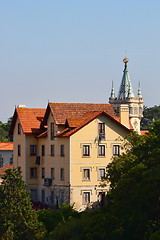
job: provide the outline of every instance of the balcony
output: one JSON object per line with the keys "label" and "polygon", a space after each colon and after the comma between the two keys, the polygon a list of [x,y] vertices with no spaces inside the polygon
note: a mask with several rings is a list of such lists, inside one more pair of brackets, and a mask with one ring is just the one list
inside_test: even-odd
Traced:
{"label": "balcony", "polygon": [[44,184],[42,185],[47,186],[51,186],[52,184],[52,178],[45,178],[44,180]]}

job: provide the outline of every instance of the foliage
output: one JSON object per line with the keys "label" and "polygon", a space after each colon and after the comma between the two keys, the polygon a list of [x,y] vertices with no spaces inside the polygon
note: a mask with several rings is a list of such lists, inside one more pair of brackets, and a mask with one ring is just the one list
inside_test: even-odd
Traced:
{"label": "foliage", "polygon": [[59,210],[46,209],[38,210],[37,212],[38,216],[38,220],[43,223],[48,233],[46,236],[47,240],[49,237],[49,233],[54,230],[57,226],[68,221],[72,219],[72,217],[76,217],[78,216],[78,212],[76,212],[73,208],[73,206],[71,206],[65,203],[64,203],[59,206]]}
{"label": "foliage", "polygon": [[12,118],[13,117],[10,117],[7,122],[8,123],[2,123],[0,120],[0,142],[7,142],[12,141],[12,137],[10,136],[9,135],[9,129],[11,124]]}
{"label": "foliage", "polygon": [[149,124],[151,124],[156,120],[160,120],[160,106],[156,106],[156,105],[153,107],[148,107],[144,106],[143,113],[143,117],[141,121],[141,128],[144,129],[148,129]]}
{"label": "foliage", "polygon": [[41,223],[38,222],[36,211],[32,210],[32,206],[30,198],[30,194],[19,172],[15,169],[11,170],[7,170],[3,177],[3,181],[1,186],[0,184],[0,219],[1,223],[0,228],[1,236],[0,240],[19,240],[24,239],[29,240],[42,239],[44,232],[44,228]]}

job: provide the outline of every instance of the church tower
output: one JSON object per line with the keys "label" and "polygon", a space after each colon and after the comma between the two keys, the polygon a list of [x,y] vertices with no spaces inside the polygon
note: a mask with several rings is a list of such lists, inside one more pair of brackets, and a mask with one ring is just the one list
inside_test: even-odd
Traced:
{"label": "church tower", "polygon": [[111,103],[112,104],[118,116],[120,115],[120,112],[122,108],[122,106],[124,106],[128,107],[129,111],[129,118],[130,122],[134,129],[139,135],[140,133],[140,123],[141,119],[143,116],[142,109],[143,111],[143,100],[140,87],[140,83],[139,82],[138,88],[138,92],[136,98],[134,95],[132,86],[128,70],[127,65],[129,60],[127,59],[129,58],[124,58],[123,61],[125,65],[124,66],[123,76],[122,79],[118,95],[118,97],[115,97],[113,82],[112,83],[111,96],[110,94],[109,103]]}

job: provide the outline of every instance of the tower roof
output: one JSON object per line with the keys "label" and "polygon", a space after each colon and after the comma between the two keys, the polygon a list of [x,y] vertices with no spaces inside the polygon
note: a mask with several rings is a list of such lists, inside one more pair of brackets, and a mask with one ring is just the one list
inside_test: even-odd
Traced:
{"label": "tower roof", "polygon": [[130,79],[129,73],[127,68],[127,64],[129,60],[128,58],[124,58],[123,61],[125,64],[124,68],[123,75],[119,91],[118,96],[119,99],[133,98],[134,96],[132,85]]}

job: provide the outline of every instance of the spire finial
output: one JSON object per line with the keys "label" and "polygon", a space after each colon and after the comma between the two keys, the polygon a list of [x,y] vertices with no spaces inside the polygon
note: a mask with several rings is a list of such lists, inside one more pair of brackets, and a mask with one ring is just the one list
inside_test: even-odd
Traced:
{"label": "spire finial", "polygon": [[112,79],[112,85],[111,94],[110,98],[113,99],[115,99],[114,84]]}
{"label": "spire finial", "polygon": [[125,72],[129,71],[127,69],[127,64],[129,60],[126,56],[123,60],[123,61],[125,64],[124,72]]}

